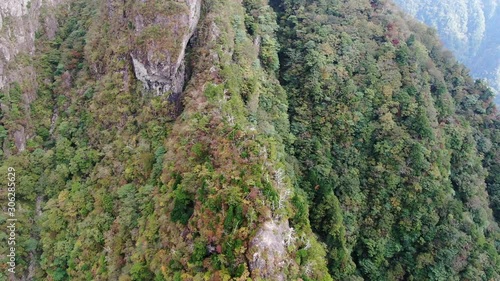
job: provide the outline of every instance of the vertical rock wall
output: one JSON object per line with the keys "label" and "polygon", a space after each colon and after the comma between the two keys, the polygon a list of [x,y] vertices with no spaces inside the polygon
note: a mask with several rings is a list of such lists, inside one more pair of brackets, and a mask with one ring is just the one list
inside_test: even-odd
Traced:
{"label": "vertical rock wall", "polygon": [[185,77],[185,65],[184,60],[188,43],[194,32],[200,16],[201,0],[187,0],[179,2],[170,2],[166,9],[157,11],[153,13],[149,13],[147,5],[136,4],[132,21],[134,29],[133,35],[137,48],[130,54],[133,62],[134,70],[136,77],[142,82],[145,89],[152,91],[154,94],[159,95],[169,92],[175,94],[179,94],[183,89]]}

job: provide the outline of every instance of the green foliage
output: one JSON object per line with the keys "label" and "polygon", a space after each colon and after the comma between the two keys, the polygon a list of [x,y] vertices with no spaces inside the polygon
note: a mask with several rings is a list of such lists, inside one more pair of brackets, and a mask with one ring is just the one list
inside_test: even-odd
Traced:
{"label": "green foliage", "polygon": [[242,206],[238,204],[239,205],[233,206],[235,205],[230,205],[227,211],[226,218],[225,216],[224,223],[224,229],[229,232],[236,228],[241,224],[243,215]]}
{"label": "green foliage", "polygon": [[174,206],[172,211],[170,217],[173,222],[179,222],[182,224],[186,225],[194,210],[194,203],[189,194],[181,188],[174,190]]}
{"label": "green foliage", "polygon": [[131,267],[130,272],[131,279],[135,281],[135,280],[139,281],[140,280],[152,280],[154,275],[147,267],[146,265],[138,263],[136,263]]}
{"label": "green foliage", "polygon": [[207,152],[204,150],[203,145],[202,143],[197,143],[192,147],[192,151],[198,159],[203,160],[207,157]]}
{"label": "green foliage", "polygon": [[199,241],[194,244],[194,248],[193,253],[190,260],[193,264],[194,263],[201,265],[201,263],[205,257],[207,253],[206,244],[201,241]]}
{"label": "green foliage", "polygon": [[[323,6],[286,0],[281,6],[281,78],[288,94],[291,131],[298,138],[289,149],[297,158],[302,176],[299,185],[308,193],[311,224],[327,247],[330,274],[338,279],[363,278],[372,280],[425,279],[430,277],[445,280],[464,277],[458,264],[465,263],[486,276],[486,267],[498,268],[495,257],[487,267],[471,264],[472,254],[467,262],[455,260],[452,256],[467,255],[459,245],[442,245],[435,240],[438,236],[432,229],[440,228],[457,231],[455,235],[474,243],[470,250],[486,254],[477,235],[488,220],[498,232],[496,224],[488,214],[488,199],[484,187],[488,182],[480,159],[470,154],[465,158],[459,156],[476,150],[465,120],[474,120],[478,124],[494,116],[468,119],[475,114],[485,114],[487,106],[477,109],[479,93],[473,94],[475,85],[439,47],[435,36],[418,25],[409,26],[397,16],[378,13],[385,3],[381,1],[370,3],[333,2]],[[429,255],[432,249],[445,249],[442,253],[434,255],[434,263],[415,267],[413,254]],[[461,232],[454,223],[464,222],[472,219],[468,230]],[[491,132],[492,127],[477,126],[478,130]],[[481,136],[477,138],[485,149],[489,146]],[[460,92],[460,88],[466,85],[471,89],[469,93]],[[489,273],[490,278],[498,276],[498,269]],[[492,247],[495,239],[491,236],[486,243]],[[465,219],[461,214],[468,209],[470,213]],[[455,84],[445,83],[454,79]],[[462,112],[469,115],[461,118]]]}
{"label": "green foliage", "polygon": [[[187,30],[166,27],[184,20],[189,8],[182,2],[166,0],[105,2],[74,0],[53,9],[59,27],[53,37],[43,29],[37,32],[36,53],[33,59],[38,88],[33,91],[34,101],[24,105],[26,82],[13,83],[3,92],[0,140],[3,144],[0,172],[5,174],[9,166],[17,168],[19,211],[19,280],[32,262],[37,260],[36,275],[39,280],[128,280],[277,279],[280,273],[285,280],[446,280],[499,279],[498,226],[500,200],[498,147],[500,124],[487,86],[468,77],[467,71],[444,52],[434,34],[418,24],[409,24],[384,1],[268,1],[256,0],[235,1],[215,0],[201,3],[203,12],[181,67],[187,69],[180,116],[173,116],[169,96],[145,96],[135,74],[129,54],[154,47],[150,55],[167,67],[169,53],[180,51],[179,39]],[[27,138],[25,152],[12,149],[22,127]],[[259,236],[267,226],[275,229],[259,243]],[[273,247],[263,247],[273,235]]]}

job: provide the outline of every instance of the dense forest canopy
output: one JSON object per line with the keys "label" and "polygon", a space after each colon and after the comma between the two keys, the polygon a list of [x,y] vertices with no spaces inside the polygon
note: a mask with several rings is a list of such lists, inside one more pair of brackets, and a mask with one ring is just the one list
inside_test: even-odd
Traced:
{"label": "dense forest canopy", "polygon": [[[26,4],[20,14],[2,12],[2,44],[0,104],[1,175],[6,175],[10,166],[16,169],[17,234],[15,275],[7,273],[7,233],[1,232],[2,278],[13,280],[474,280],[500,280],[500,121],[491,90],[481,81],[472,80],[468,70],[443,48],[434,31],[405,15],[389,0],[205,0],[124,0],[61,0]],[[33,46],[14,49],[22,41],[14,31],[33,28]],[[7,190],[1,189],[1,208],[7,208]],[[8,218],[3,210],[0,220],[5,225]]]}

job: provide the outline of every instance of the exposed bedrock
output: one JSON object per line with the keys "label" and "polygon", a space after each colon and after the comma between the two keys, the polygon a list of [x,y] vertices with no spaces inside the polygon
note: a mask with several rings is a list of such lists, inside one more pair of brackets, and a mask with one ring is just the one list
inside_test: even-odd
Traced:
{"label": "exposed bedrock", "polygon": [[185,2],[172,1],[161,10],[151,13],[147,10],[152,8],[138,4],[133,16],[133,24],[135,29],[134,36],[136,47],[131,53],[135,75],[142,82],[145,89],[151,91],[157,95],[168,93],[179,94],[182,90],[184,85],[186,68],[185,63],[186,50],[188,43],[194,32],[199,21],[200,15],[201,0],[185,0]]}

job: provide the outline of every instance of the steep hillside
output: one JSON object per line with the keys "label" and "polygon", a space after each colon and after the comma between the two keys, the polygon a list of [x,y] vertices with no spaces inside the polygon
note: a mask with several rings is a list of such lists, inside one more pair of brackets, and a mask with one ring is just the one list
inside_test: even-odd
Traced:
{"label": "steep hillside", "polygon": [[[455,280],[496,280],[500,278],[499,240],[500,198],[500,118],[492,102],[493,94],[483,83],[474,81],[427,27],[409,20],[388,1],[209,0],[118,0],[64,0],[60,3],[33,2],[11,21],[6,20],[2,9],[3,27],[13,30],[31,27],[36,31],[23,40],[2,32],[2,43],[9,39],[13,64],[2,60],[4,86],[0,86],[2,152],[0,174],[16,169],[16,274],[8,273],[8,233],[0,233],[1,278],[9,280]],[[8,192],[2,188],[0,222],[7,224]],[[33,46],[13,54],[17,42],[33,42]],[[18,75],[17,64],[31,70],[30,75]],[[21,2],[9,1],[9,8]]]}
{"label": "steep hillside", "polygon": [[[282,5],[282,80],[289,95],[291,131],[297,137],[292,150],[299,162],[301,186],[308,194],[313,205],[310,218],[312,227],[327,246],[330,273],[337,279],[344,280],[353,276],[360,276],[368,280],[450,280],[483,278],[487,280],[497,276],[498,261],[493,242],[498,236],[498,229],[492,218],[486,191],[487,168],[499,166],[483,159],[498,159],[498,138],[482,151],[481,142],[497,137],[498,118],[491,102],[491,92],[465,75],[466,70],[442,50],[434,35],[421,25],[406,22],[390,5],[381,1],[361,2],[334,2],[324,6],[314,3],[304,6],[292,0]],[[494,198],[499,198],[497,173],[491,173],[489,187]],[[479,262],[479,256],[488,257],[490,263]],[[483,237],[490,237],[492,244],[484,243]],[[498,202],[494,206],[498,215]]]}
{"label": "steep hillside", "polygon": [[[500,7],[497,0],[472,0],[456,1],[442,0],[438,1],[422,0],[413,0],[409,1],[395,0],[395,2],[412,15],[429,25],[436,28],[446,47],[453,51],[460,61],[467,65],[471,70],[473,76],[480,78],[487,79],[496,92],[500,92],[500,28]],[[496,99],[496,104],[500,105],[500,95]]]}

